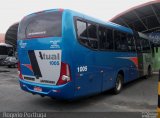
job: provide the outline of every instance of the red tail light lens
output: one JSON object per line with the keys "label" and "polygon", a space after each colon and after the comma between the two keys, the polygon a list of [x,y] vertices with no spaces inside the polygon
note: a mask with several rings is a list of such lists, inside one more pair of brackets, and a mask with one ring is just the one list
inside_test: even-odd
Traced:
{"label": "red tail light lens", "polygon": [[62,85],[67,83],[71,81],[70,70],[69,65],[62,62],[61,64],[61,68],[60,77],[57,83],[57,85]]}
{"label": "red tail light lens", "polygon": [[22,79],[23,79],[23,78],[20,67],[20,62],[18,62],[18,70],[19,78]]}

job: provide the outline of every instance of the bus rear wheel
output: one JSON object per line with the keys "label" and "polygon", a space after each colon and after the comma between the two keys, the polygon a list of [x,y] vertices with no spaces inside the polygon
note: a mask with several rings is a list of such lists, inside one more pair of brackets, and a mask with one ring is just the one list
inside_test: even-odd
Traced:
{"label": "bus rear wheel", "polygon": [[114,95],[115,94],[119,94],[121,92],[123,85],[123,76],[120,74],[118,74],[116,80],[115,84],[115,88],[113,90]]}

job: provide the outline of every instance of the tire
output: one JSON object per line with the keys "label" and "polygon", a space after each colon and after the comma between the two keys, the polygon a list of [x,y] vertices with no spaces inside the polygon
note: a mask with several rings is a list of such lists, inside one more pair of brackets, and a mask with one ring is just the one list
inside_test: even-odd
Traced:
{"label": "tire", "polygon": [[124,77],[120,74],[118,74],[116,80],[115,84],[115,88],[113,90],[114,95],[115,94],[119,94],[121,91],[123,87],[123,83]]}

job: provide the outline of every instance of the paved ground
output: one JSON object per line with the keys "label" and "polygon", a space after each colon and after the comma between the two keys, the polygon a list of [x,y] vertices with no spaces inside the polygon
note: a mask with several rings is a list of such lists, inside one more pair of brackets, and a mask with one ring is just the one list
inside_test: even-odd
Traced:
{"label": "paved ground", "polygon": [[37,95],[33,96],[32,94],[28,93],[25,92],[20,89],[17,77],[17,70],[15,69],[9,69],[6,67],[0,67],[0,112],[7,112],[5,111],[14,112],[18,112],[22,111],[27,112],[62,112],[60,111],[67,112],[99,112],[131,112],[139,112],[150,111],[154,111],[156,110],[157,102],[157,85],[158,77],[156,76],[151,77],[153,78],[147,79],[140,79],[130,83],[126,85],[125,86],[122,92],[118,95],[112,95],[110,91],[94,96],[77,101],[72,102],[60,101],[54,100],[48,97],[41,98],[41,97]]}

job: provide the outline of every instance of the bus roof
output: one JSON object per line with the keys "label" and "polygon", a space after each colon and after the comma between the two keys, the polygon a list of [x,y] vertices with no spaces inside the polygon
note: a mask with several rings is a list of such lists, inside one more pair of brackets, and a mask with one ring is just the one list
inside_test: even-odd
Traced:
{"label": "bus roof", "polygon": [[63,11],[70,12],[74,15],[72,16],[78,16],[91,21],[96,22],[97,22],[108,27],[112,28],[125,32],[132,34],[133,34],[133,30],[129,28],[116,24],[112,22],[99,20],[99,19],[91,17],[87,15],[74,11],[67,9],[66,9]]}
{"label": "bus roof", "polygon": [[112,22],[103,21],[96,18],[91,17],[87,15],[80,13],[79,12],[68,9],[64,9],[58,8],[60,9],[54,9],[46,10],[38,12],[33,13],[27,16],[28,17],[29,17],[36,14],[46,12],[59,11],[63,12],[61,11],[66,12],[67,12],[71,14],[73,15],[71,16],[75,16],[83,18],[87,20],[94,21],[92,22],[97,22],[101,24],[109,27],[112,28],[125,32],[132,34],[133,34],[133,30],[129,28],[116,24]]}

